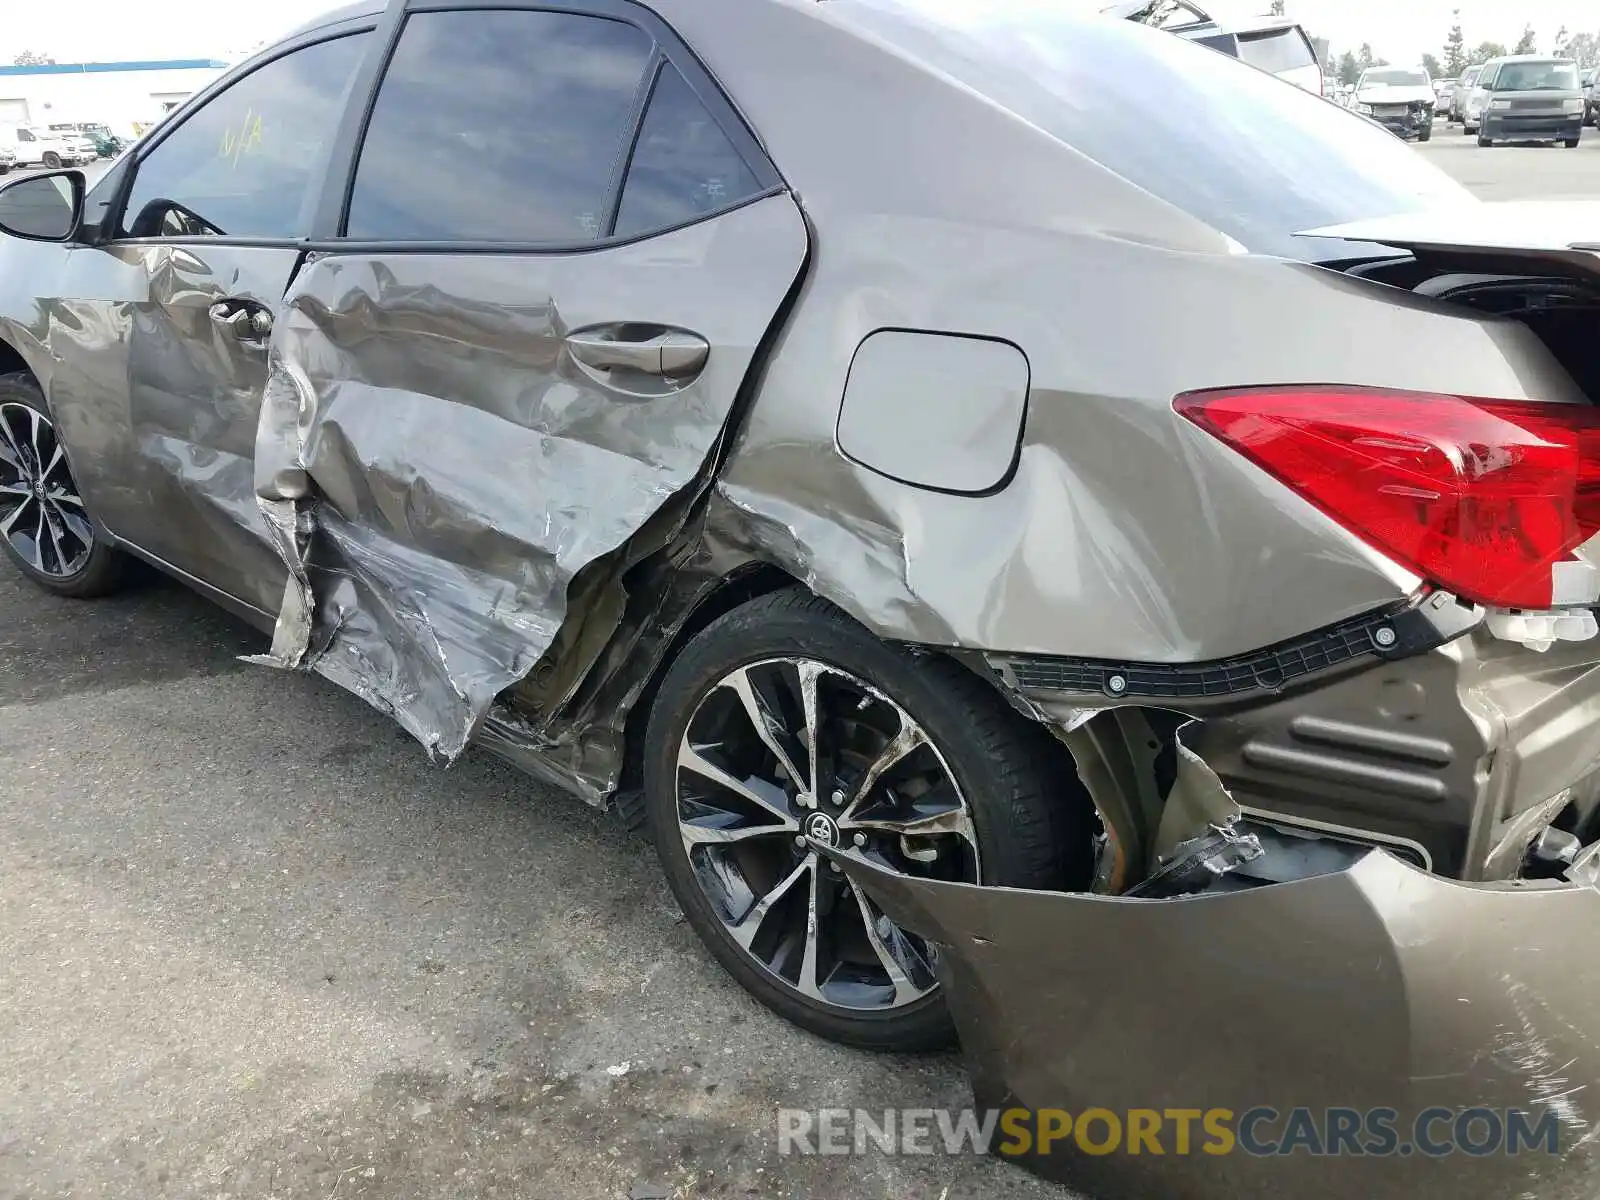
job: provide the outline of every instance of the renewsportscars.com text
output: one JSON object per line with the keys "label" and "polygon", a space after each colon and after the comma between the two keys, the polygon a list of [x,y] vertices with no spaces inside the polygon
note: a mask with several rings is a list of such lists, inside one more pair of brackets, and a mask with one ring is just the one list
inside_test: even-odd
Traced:
{"label": "renewsportscars.com text", "polygon": [[1153,1155],[1223,1155],[1345,1157],[1560,1154],[1560,1125],[1550,1109],[1428,1108],[1407,1123],[1394,1108],[1298,1108],[1282,1111],[1266,1106],[1241,1111],[1219,1108],[1037,1110],[907,1109],[778,1109],[778,1150],[783,1155],[1039,1155],[1057,1153]]}

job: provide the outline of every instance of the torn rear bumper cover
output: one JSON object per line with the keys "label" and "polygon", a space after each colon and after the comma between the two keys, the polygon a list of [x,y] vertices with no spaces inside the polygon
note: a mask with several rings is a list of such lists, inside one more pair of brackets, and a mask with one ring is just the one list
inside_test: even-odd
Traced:
{"label": "torn rear bumper cover", "polygon": [[1162,900],[1026,891],[915,879],[886,872],[853,852],[827,850],[896,922],[940,947],[938,967],[967,1056],[979,1109],[1232,1110],[1394,1110],[1402,1137],[1429,1108],[1549,1111],[1558,1126],[1555,1154],[1541,1145],[1515,1153],[1388,1154],[1230,1153],[1085,1155],[1065,1148],[1027,1161],[1030,1168],[1103,1200],[1155,1196],[1191,1200],[1296,1195],[1386,1197],[1438,1196],[1588,1200],[1600,1192],[1600,964],[1594,952],[1600,921],[1600,891],[1584,882],[1463,884],[1420,871],[1383,851],[1369,852],[1344,870],[1252,889]]}

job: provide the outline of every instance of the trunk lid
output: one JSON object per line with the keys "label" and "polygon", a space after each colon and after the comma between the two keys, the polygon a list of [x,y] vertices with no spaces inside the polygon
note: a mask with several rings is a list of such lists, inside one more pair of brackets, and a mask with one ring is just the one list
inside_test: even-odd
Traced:
{"label": "trunk lid", "polygon": [[1467,266],[1489,270],[1496,261],[1513,270],[1529,270],[1530,261],[1559,266],[1586,276],[1600,276],[1600,201],[1508,201],[1461,205],[1367,219],[1303,231],[1302,236],[1379,244],[1396,248],[1443,266]]}

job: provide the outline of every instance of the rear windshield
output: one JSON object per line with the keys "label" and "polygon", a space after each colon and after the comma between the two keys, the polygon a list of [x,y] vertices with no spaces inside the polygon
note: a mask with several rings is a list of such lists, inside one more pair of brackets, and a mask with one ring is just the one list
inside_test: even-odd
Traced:
{"label": "rear windshield", "polygon": [[1494,82],[1494,91],[1575,90],[1580,86],[1575,62],[1508,62],[1502,64]]}
{"label": "rear windshield", "polygon": [[1382,85],[1403,86],[1428,86],[1428,78],[1424,72],[1401,69],[1385,69],[1383,70],[1369,70],[1362,75],[1360,82],[1362,86]]}
{"label": "rear windshield", "polygon": [[1315,56],[1303,33],[1296,27],[1259,33],[1240,33],[1238,37],[1240,59],[1259,69],[1274,73],[1316,65]]}
{"label": "rear windshield", "polygon": [[1322,97],[1187,40],[1138,23],[1068,12],[1059,0],[861,0],[848,6],[856,19],[1136,185],[1228,235],[1251,251],[1306,259],[1354,252],[1341,242],[1295,237],[1299,231],[1366,218],[1476,202],[1465,189],[1381,126]]}

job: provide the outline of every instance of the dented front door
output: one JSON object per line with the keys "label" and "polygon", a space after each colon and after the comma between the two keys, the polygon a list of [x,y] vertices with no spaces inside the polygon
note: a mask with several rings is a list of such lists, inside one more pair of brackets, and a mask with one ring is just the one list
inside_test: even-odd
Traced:
{"label": "dented front door", "polygon": [[273,315],[300,260],[339,116],[373,36],[361,28],[323,33],[253,65],[140,149],[121,213],[109,219],[106,244],[79,253],[77,274],[99,285],[114,284],[117,303],[106,312],[122,336],[105,351],[125,356],[125,406],[116,417],[128,467],[99,515],[117,535],[211,587],[266,614],[275,610],[284,572],[254,501],[252,460]]}
{"label": "dented front door", "polygon": [[789,195],[776,194],[681,229],[580,254],[337,253],[306,264],[293,284],[274,330],[274,369],[257,449],[257,491],[297,573],[286,594],[273,654],[279,665],[312,667],[391,713],[430,749],[448,758],[461,752],[497,694],[528,673],[548,649],[567,614],[567,589],[579,570],[615,553],[672,498],[700,485],[762,343],[803,266],[807,245],[804,221]]}
{"label": "dented front door", "polygon": [[252,493],[254,440],[267,372],[267,345],[271,319],[300,255],[296,248],[190,245],[153,247],[145,260],[147,273],[140,301],[132,305],[128,353],[128,408],[140,505],[122,515],[121,534],[164,561],[265,613],[273,611],[282,589],[284,569],[268,538]]}

